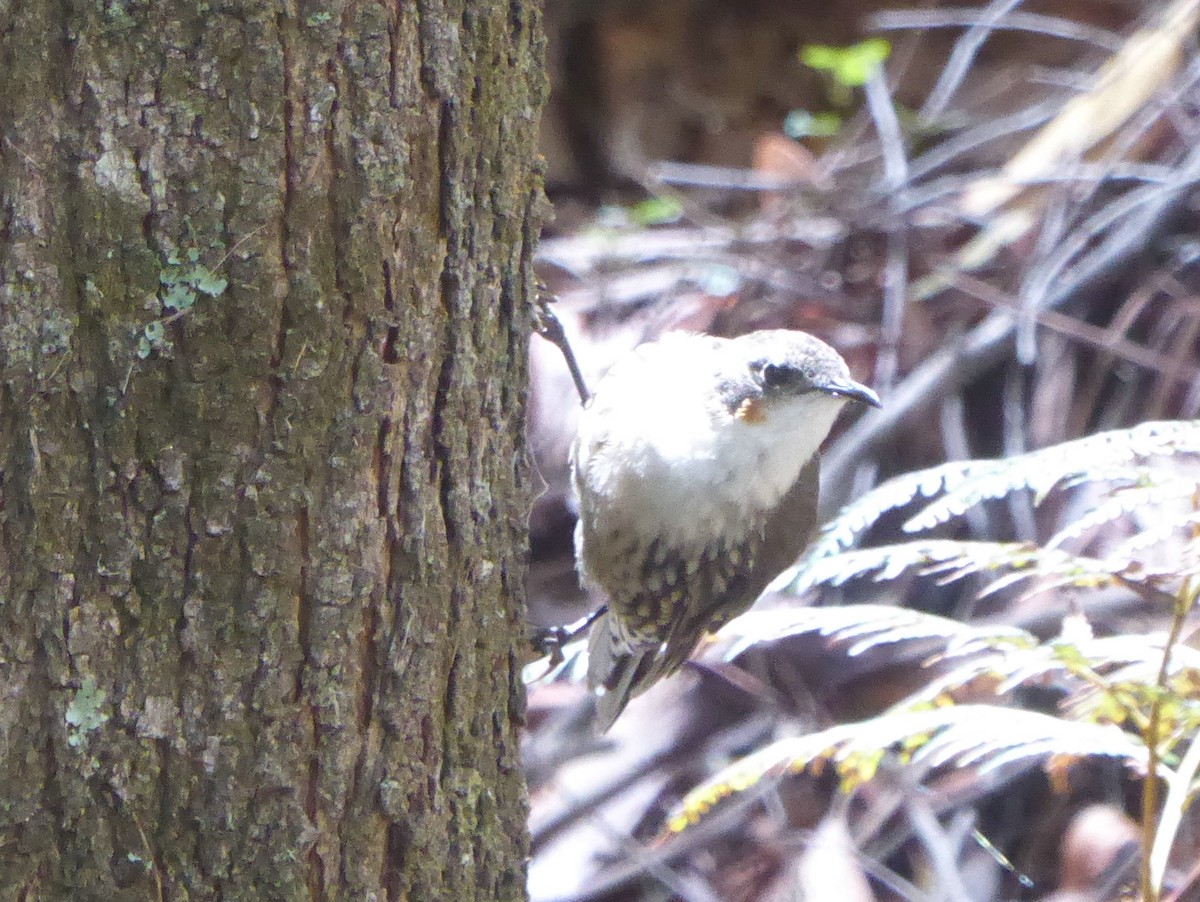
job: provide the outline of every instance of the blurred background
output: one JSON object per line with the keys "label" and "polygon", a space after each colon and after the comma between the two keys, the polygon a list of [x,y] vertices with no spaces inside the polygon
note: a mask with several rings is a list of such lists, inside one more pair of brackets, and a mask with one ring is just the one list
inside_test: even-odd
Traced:
{"label": "blurred background", "polygon": [[[1200,221],[1200,61],[1196,43],[1200,3],[1085,0],[902,5],[878,0],[545,0],[552,92],[542,131],[548,193],[557,214],[542,238],[538,268],[589,384],[621,353],[672,328],[731,335],[772,326],[804,329],[835,345],[885,408],[842,421],[823,454],[823,517],[893,477],[969,458],[1013,459],[1084,436],[1155,420],[1195,418],[1200,402]],[[1159,541],[1153,561],[1177,562],[1164,578],[1139,584],[1115,564],[1087,585],[1007,586],[980,598],[996,576],[973,564],[949,582],[910,573],[888,581],[787,579],[682,672],[635,701],[607,736],[594,736],[576,648],[562,665],[531,663],[526,763],[532,793],[530,891],[535,900],[1107,899],[1140,887],[1151,848],[1145,761],[1091,736],[1030,736],[1018,754],[946,752],[918,775],[878,753],[868,779],[847,780],[845,769],[777,755],[731,790],[725,768],[794,739],[888,715],[967,659],[977,662],[972,681],[954,680],[949,705],[986,704],[1139,735],[1136,716],[1075,716],[1084,690],[1112,693],[1113,674],[1148,660],[1163,687],[1163,649],[1187,637],[1191,619],[1169,600],[1186,596],[1188,535]],[[1098,559],[1165,516],[1194,523],[1193,463],[1179,444],[1145,451],[1145,437],[1096,469],[1157,457],[1175,489],[1081,526],[1109,490],[1065,491],[1086,478],[1067,474],[1047,500],[1031,489],[1041,457],[1003,488],[965,502],[940,534],[954,539],[1051,545],[1071,526],[1075,552]],[[534,339],[529,435],[545,490],[532,513],[530,620],[543,627],[573,622],[597,605],[575,581],[567,458],[579,399],[557,348]],[[1041,653],[1066,634],[1077,652],[1100,637],[1137,637],[1121,654],[1025,669],[994,662],[994,642],[948,657],[952,624],[1012,636]],[[1194,827],[1182,814],[1160,883],[1164,898],[1199,898]],[[902,540],[900,508],[922,490],[873,510],[853,540],[877,546]],[[700,812],[693,791],[706,783],[719,788]],[[976,734],[1007,728],[987,719],[968,722]],[[854,644],[873,628],[886,640]]]}

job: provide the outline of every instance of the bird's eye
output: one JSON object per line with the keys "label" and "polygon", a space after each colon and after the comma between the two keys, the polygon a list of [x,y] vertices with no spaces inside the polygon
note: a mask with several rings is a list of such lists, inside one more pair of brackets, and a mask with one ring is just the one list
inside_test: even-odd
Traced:
{"label": "bird's eye", "polygon": [[762,383],[765,388],[777,388],[795,382],[800,375],[795,369],[779,364],[766,362],[761,367],[761,375]]}

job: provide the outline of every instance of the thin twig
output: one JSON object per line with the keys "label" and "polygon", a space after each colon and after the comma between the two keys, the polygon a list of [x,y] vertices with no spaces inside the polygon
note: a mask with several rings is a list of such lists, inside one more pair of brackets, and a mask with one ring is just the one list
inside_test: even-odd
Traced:
{"label": "thin twig", "polygon": [[[898,371],[898,351],[901,337],[908,283],[908,253],[906,236],[897,217],[893,214],[889,219],[887,260],[884,273],[884,299],[880,347],[876,360],[875,385],[884,396],[890,391]],[[865,88],[868,109],[874,122],[882,150],[884,166],[884,191],[892,203],[908,179],[908,168],[903,138],[895,108],[880,68],[868,79]]]}
{"label": "thin twig", "polygon": [[[1164,377],[1167,383],[1177,382],[1191,384],[1200,381],[1200,367],[1178,360],[1164,360],[1162,355],[1150,348],[1121,337],[1121,333],[1129,330],[1131,323],[1122,328],[1096,326],[1085,321],[1051,310],[1042,310],[1036,314],[1038,324],[1073,340],[1157,373]],[[951,279],[949,285],[994,307],[1015,312],[1019,311],[1019,303],[1015,297],[978,278],[965,273],[957,273]]]}
{"label": "thin twig", "polygon": [[910,175],[912,179],[920,178],[979,147],[1005,137],[1040,126],[1049,121],[1061,110],[1062,100],[1043,101],[1013,113],[984,121],[936,145],[910,162]]}
{"label": "thin twig", "polygon": [[1060,283],[1065,277],[1068,282],[1075,257],[1094,242],[1097,237],[1115,226],[1120,227],[1113,233],[1119,240],[1138,241],[1139,245],[1144,238],[1131,231],[1131,224],[1138,222],[1141,218],[1130,216],[1141,208],[1161,209],[1163,205],[1174,201],[1182,192],[1200,182],[1200,146],[1193,149],[1181,164],[1175,178],[1161,185],[1150,185],[1131,191],[1106,206],[1075,229],[1053,256],[1032,272],[1025,288],[1024,303],[1028,309],[1036,310],[1043,307],[1051,286]]}
{"label": "thin twig", "polygon": [[[1011,354],[1016,318],[1006,311],[995,311],[956,343],[948,343],[898,384],[885,409],[874,410],[859,419],[833,446],[824,459],[821,498],[822,520],[843,504],[854,468],[860,459],[875,452],[917,416],[916,411],[957,391]],[[1175,190],[1150,197],[1121,226],[1109,232],[1095,249],[1089,252],[1056,283],[1039,308],[1054,309],[1123,266],[1133,256],[1140,253],[1162,231],[1167,215],[1185,200],[1187,193],[1181,183]],[[1200,147],[1192,152],[1193,164],[1200,164]]]}
{"label": "thin twig", "polygon": [[[1021,187],[1033,187],[1064,184],[1092,188],[1111,187],[1125,181],[1142,182],[1154,185],[1161,185],[1172,181],[1176,171],[1173,167],[1130,164],[1114,166],[1095,164],[1083,164],[1069,171],[1045,172],[1025,177],[1005,178],[1009,185]],[[917,186],[906,189],[899,211],[907,213],[922,208],[940,199],[959,195],[982,181],[1000,176],[1002,171],[998,169],[985,169],[936,178]],[[964,215],[957,207],[951,212],[960,217]],[[979,221],[977,217],[971,216],[969,221]]]}
{"label": "thin twig", "polygon": [[1193,737],[1183,758],[1174,772],[1167,777],[1168,791],[1164,800],[1161,817],[1149,857],[1150,878],[1153,885],[1162,888],[1170,853],[1182,822],[1182,816],[1190,797],[1193,783],[1200,772],[1200,733]]}
{"label": "thin twig", "polygon": [[[1001,396],[1004,457],[1011,458],[1024,454],[1031,450],[1027,432],[1026,368],[1010,366],[1005,378]],[[1012,493],[1007,499],[1007,504],[1012,517],[1016,536],[1022,540],[1033,542],[1037,540],[1037,524],[1031,499],[1026,493]]]}
{"label": "thin twig", "polygon": [[905,812],[915,834],[928,852],[932,874],[936,876],[940,899],[948,898],[957,902],[969,902],[972,897],[968,891],[956,862],[957,854],[947,834],[936,817],[928,800],[918,792],[914,792],[905,798]]}
{"label": "thin twig", "polygon": [[923,121],[934,121],[943,111],[963,81],[980,49],[1007,14],[1020,4],[1022,0],[994,0],[982,14],[978,22],[970,27],[958,40],[936,84],[929,94],[918,114]]}
{"label": "thin twig", "polygon": [[751,169],[669,161],[659,161],[647,165],[646,177],[659,184],[739,191],[762,191],[771,192],[792,189],[807,182],[805,179],[787,178],[767,174]]}
{"label": "thin twig", "polygon": [[147,836],[135,811],[130,807],[130,813],[143,845],[143,850],[147,857],[143,864],[152,873],[155,882],[157,902],[164,902],[164,891],[162,879],[157,860],[151,847]]}
{"label": "thin twig", "polygon": [[1022,31],[1091,44],[1111,52],[1116,52],[1123,44],[1123,39],[1110,31],[1068,19],[1034,13],[1015,11],[1010,12],[1000,20],[984,15],[974,8],[941,8],[932,11],[914,10],[886,11],[867,17],[867,27],[873,30],[925,30],[941,28],[986,27],[992,30]]}
{"label": "thin twig", "polygon": [[1151,850],[1155,849],[1159,812],[1159,769],[1161,765],[1161,740],[1163,709],[1166,699],[1172,652],[1179,639],[1188,614],[1194,609],[1200,587],[1187,577],[1179,590],[1155,683],[1159,691],[1154,695],[1147,724],[1143,733],[1144,743],[1148,751],[1147,773],[1143,783],[1142,802],[1142,846],[1141,889],[1143,902],[1157,902],[1162,888],[1161,883],[1154,880],[1151,864]]}

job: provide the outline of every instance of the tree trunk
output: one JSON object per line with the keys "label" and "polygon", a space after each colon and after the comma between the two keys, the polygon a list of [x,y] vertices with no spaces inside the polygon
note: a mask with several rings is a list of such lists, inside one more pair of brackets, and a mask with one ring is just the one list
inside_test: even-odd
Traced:
{"label": "tree trunk", "polygon": [[544,91],[540,10],[524,0],[269,3],[251,0],[0,0],[0,888],[0,899],[514,899],[524,896],[525,810],[518,747],[525,527],[530,491],[522,429],[531,262],[540,192],[534,141]]}

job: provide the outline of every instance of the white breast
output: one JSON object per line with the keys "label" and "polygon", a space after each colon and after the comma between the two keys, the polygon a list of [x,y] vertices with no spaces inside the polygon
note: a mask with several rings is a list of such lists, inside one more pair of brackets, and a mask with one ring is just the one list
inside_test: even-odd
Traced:
{"label": "white breast", "polygon": [[[574,455],[582,516],[598,531],[652,537],[669,534],[679,544],[705,545],[718,535],[729,535],[757,526],[760,512],[773,508],[827,435],[843,403],[830,395],[815,393],[780,400],[769,407],[764,423],[738,419],[709,388],[696,389],[713,380],[712,345],[692,339],[696,346],[681,356],[677,347],[653,345],[614,368],[598,387],[596,399],[581,417]],[[659,358],[669,354],[669,364]]]}

